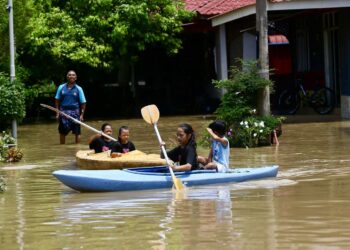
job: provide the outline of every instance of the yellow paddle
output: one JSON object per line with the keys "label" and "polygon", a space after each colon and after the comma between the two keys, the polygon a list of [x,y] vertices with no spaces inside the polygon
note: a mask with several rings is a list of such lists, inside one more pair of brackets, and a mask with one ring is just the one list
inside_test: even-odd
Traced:
{"label": "yellow paddle", "polygon": [[[152,124],[156,133],[158,140],[160,144],[162,143],[162,139],[161,138],[157,127],[157,123],[160,115],[157,106],[153,104],[154,105],[149,105],[144,107],[141,109],[141,113],[143,118],[147,123]],[[170,162],[168,157],[164,146],[162,144],[161,149],[168,165],[174,185],[176,190],[182,190],[184,189],[184,185],[181,181],[180,179],[176,178],[175,174],[170,166]]]}
{"label": "yellow paddle", "polygon": [[114,141],[116,141],[118,140],[114,138],[86,124],[77,119],[76,119],[61,111],[51,106],[44,104],[40,104],[41,106],[49,109],[53,111],[57,112],[62,115],[69,119],[73,120],[74,122],[79,124],[97,133],[102,135],[107,138]]}

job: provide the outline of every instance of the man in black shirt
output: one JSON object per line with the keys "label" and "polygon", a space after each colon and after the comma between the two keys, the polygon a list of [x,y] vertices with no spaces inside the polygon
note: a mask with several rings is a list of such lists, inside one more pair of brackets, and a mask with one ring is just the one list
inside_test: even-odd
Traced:
{"label": "man in black shirt", "polygon": [[[120,144],[116,141],[114,141],[108,138],[107,138],[100,134],[98,134],[90,138],[89,144],[89,148],[95,150],[95,153],[98,153],[110,150],[115,147],[116,147],[116,144]],[[104,123],[101,128],[101,131],[105,134],[109,135],[110,137],[112,134],[112,128],[110,124],[106,123]]]}

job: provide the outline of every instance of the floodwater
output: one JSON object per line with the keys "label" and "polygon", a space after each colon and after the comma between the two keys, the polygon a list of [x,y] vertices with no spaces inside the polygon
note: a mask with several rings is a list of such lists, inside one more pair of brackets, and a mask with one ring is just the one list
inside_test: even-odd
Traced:
{"label": "floodwater", "polygon": [[[0,249],[266,249],[350,249],[350,121],[294,123],[284,124],[279,146],[264,147],[249,149],[231,148],[231,162],[233,168],[240,167],[278,164],[280,168],[277,178],[221,185],[196,187],[189,188],[185,194],[179,195],[167,189],[132,192],[92,193],[79,193],[63,185],[51,175],[54,170],[75,168],[75,152],[80,149],[87,149],[86,141],[93,133],[84,128],[82,141],[80,145],[73,144],[73,136],[68,136],[66,145],[58,145],[57,123],[21,125],[18,132],[20,146],[24,152],[24,159],[18,164],[0,164],[0,175],[6,178],[8,190],[0,195]],[[160,152],[157,140],[152,128],[141,119],[107,121],[115,127],[122,125],[129,125],[131,129],[131,138],[139,150],[151,153]],[[160,117],[159,129],[164,141],[169,145],[175,134],[176,126],[183,122],[190,122],[200,135],[208,121],[200,117],[190,116],[186,117]],[[87,121],[90,126],[100,128],[102,121]],[[199,154],[207,154],[207,149],[199,148]]]}

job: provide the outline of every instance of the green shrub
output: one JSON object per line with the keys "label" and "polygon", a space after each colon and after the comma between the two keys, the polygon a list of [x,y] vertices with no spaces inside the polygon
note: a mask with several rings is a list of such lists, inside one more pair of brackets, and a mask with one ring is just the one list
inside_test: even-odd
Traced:
{"label": "green shrub", "polygon": [[264,145],[271,145],[271,136],[273,136],[273,131],[281,125],[283,118],[281,117],[278,118],[273,116],[269,116],[259,117],[251,116],[244,119],[239,123],[232,124],[229,130],[227,136],[232,146],[245,147],[249,148]]}
{"label": "green shrub", "polygon": [[[237,65],[230,68],[230,75],[228,80],[214,80],[213,83],[217,88],[224,88],[226,91],[222,98],[219,106],[215,113],[218,119],[224,120],[227,124],[228,130],[226,136],[230,142],[230,146],[247,147],[255,147],[261,145],[270,145],[271,141],[271,135],[276,128],[280,126],[284,118],[283,117],[267,116],[262,117],[256,116],[256,111],[258,96],[258,92],[268,86],[272,93],[273,82],[261,77],[258,72],[257,61],[249,61],[237,60]],[[204,135],[198,143],[204,146],[209,144],[210,135],[204,132]]]}
{"label": "green shrub", "polygon": [[56,90],[56,87],[54,83],[52,82],[44,82],[40,83],[29,86],[26,87],[25,92],[26,105],[28,108],[31,107],[36,99],[44,97],[52,97],[54,94]]}
{"label": "green shrub", "polygon": [[221,99],[221,103],[215,113],[219,118],[225,121],[229,124],[240,122],[243,119],[253,114],[252,110],[256,110],[258,97],[258,91],[268,86],[272,89],[273,84],[272,81],[262,78],[259,74],[257,66],[257,61],[244,61],[237,59],[237,65],[231,67],[230,72],[229,79],[225,80],[214,80],[213,83],[217,88],[224,88],[226,92]]}
{"label": "green shrub", "polygon": [[271,132],[269,128],[265,126],[265,123],[255,117],[248,117],[240,122],[239,125],[236,130],[236,135],[232,137],[239,143],[246,147],[253,147],[258,145],[260,140],[265,140],[269,136]]}
{"label": "green shrub", "polygon": [[21,82],[16,80],[11,83],[8,76],[0,72],[0,122],[5,124],[10,122],[15,119],[21,121],[25,116],[25,100],[24,87]]}

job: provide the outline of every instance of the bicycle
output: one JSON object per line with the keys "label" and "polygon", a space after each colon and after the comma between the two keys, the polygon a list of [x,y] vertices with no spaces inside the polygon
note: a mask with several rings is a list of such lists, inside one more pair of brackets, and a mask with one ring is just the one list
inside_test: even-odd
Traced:
{"label": "bicycle", "polygon": [[319,114],[328,114],[334,109],[335,105],[335,96],[333,90],[327,87],[316,88],[311,95],[308,95],[304,87],[301,79],[297,79],[295,82],[295,86],[291,89],[284,90],[279,97],[279,103],[280,111],[284,114],[294,115],[299,109],[304,100]]}

